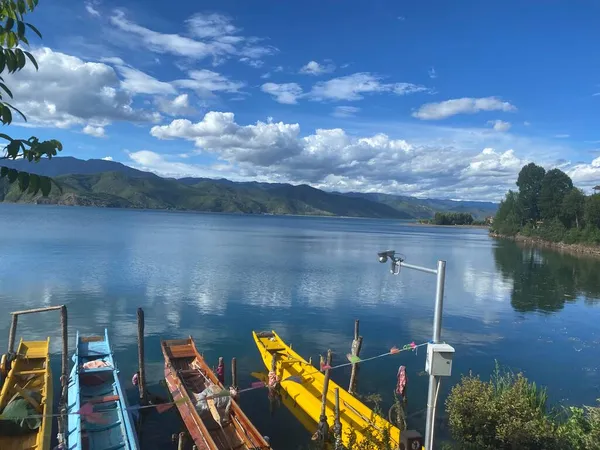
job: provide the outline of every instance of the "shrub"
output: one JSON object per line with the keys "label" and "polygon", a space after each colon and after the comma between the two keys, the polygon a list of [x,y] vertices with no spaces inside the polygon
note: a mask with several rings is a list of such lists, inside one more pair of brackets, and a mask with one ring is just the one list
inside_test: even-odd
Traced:
{"label": "shrub", "polygon": [[454,386],[446,402],[446,406],[452,435],[461,448],[469,448],[485,450],[518,448],[524,450],[558,449],[557,439],[554,435],[556,427],[546,414],[546,392],[527,380],[523,375],[501,370],[497,366],[494,374],[489,381],[483,381],[478,377],[470,375],[462,378],[460,383]]}

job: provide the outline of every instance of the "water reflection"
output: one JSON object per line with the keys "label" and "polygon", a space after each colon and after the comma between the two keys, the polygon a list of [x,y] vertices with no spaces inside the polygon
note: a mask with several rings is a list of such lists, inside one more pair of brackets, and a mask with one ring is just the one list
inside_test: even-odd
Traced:
{"label": "water reflection", "polygon": [[576,302],[579,297],[583,297],[585,302],[591,305],[597,303],[600,296],[600,260],[573,256],[553,251],[533,248],[523,248],[511,241],[499,241],[494,248],[494,259],[497,267],[506,281],[512,284],[511,297],[511,303],[514,309],[519,312],[526,312],[537,311],[549,313],[561,310],[565,304]]}

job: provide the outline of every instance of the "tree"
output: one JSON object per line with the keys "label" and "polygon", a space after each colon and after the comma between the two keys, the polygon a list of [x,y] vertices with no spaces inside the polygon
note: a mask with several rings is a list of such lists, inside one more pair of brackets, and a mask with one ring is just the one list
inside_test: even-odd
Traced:
{"label": "tree", "polygon": [[517,185],[519,188],[519,202],[523,213],[523,217],[525,221],[535,222],[539,220],[540,216],[539,207],[539,200],[542,184],[545,174],[545,169],[533,163],[529,163],[522,168],[518,176]]}
{"label": "tree", "polygon": [[595,227],[600,228],[600,194],[595,194],[587,197],[585,207],[585,220],[588,225],[592,225]]}
{"label": "tree", "polygon": [[579,230],[582,225],[585,208],[585,203],[586,199],[582,190],[573,187],[564,197],[562,204],[562,210],[560,214],[560,218],[566,227],[570,228],[574,225]]}
{"label": "tree", "polygon": [[518,233],[521,227],[522,217],[518,195],[513,191],[509,190],[504,200],[501,202],[493,222],[493,230],[497,233],[503,235],[513,236]]}
{"label": "tree", "polygon": [[[14,112],[18,114],[26,121],[25,115],[4,99],[12,99],[13,95],[1,74],[6,72],[13,74],[23,69],[28,62],[38,69],[38,65],[33,55],[21,48],[30,46],[26,34],[27,30],[32,31],[41,38],[41,34],[34,25],[24,22],[24,16],[33,11],[38,4],[38,0],[0,0],[0,121],[6,126],[11,124]],[[7,141],[4,149],[4,154],[0,156],[0,160],[23,158],[31,162],[37,162],[43,157],[50,158],[62,150],[62,144],[56,140],[40,141],[37,137],[33,136],[28,139],[15,139],[4,133],[0,133],[0,139]],[[40,190],[45,197],[50,192],[51,182],[49,178],[0,166],[0,178],[7,177],[9,184],[18,181],[19,189],[35,194]]]}
{"label": "tree", "polygon": [[547,220],[559,217],[565,196],[573,189],[573,184],[571,178],[565,173],[559,169],[552,169],[544,175],[541,185],[539,200],[539,210],[542,219]]}

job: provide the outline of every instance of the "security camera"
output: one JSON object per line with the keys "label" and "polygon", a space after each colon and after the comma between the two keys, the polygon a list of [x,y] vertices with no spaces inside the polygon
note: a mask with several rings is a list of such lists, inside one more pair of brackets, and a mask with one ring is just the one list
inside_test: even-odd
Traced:
{"label": "security camera", "polygon": [[380,252],[378,254],[380,263],[386,263],[388,259],[389,258],[391,258],[393,260],[394,260],[395,252],[396,251],[390,250],[386,251]]}

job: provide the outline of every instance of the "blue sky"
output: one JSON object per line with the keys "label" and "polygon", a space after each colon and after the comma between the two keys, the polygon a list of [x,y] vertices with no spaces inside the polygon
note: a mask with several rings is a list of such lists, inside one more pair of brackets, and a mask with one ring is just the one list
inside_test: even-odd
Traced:
{"label": "blue sky", "polygon": [[28,127],[41,137],[61,139],[65,154],[82,158],[107,158],[167,176],[199,176],[306,183],[323,189],[373,191],[443,198],[498,200],[513,185],[520,167],[529,161],[563,169],[586,191],[600,182],[600,64],[594,44],[600,41],[598,2],[446,2],[267,2],[261,1],[177,2],[177,8],[161,2],[43,0],[29,19],[44,33],[43,41],[30,39],[41,70],[36,73],[30,68],[9,78],[17,103],[28,116]]}

